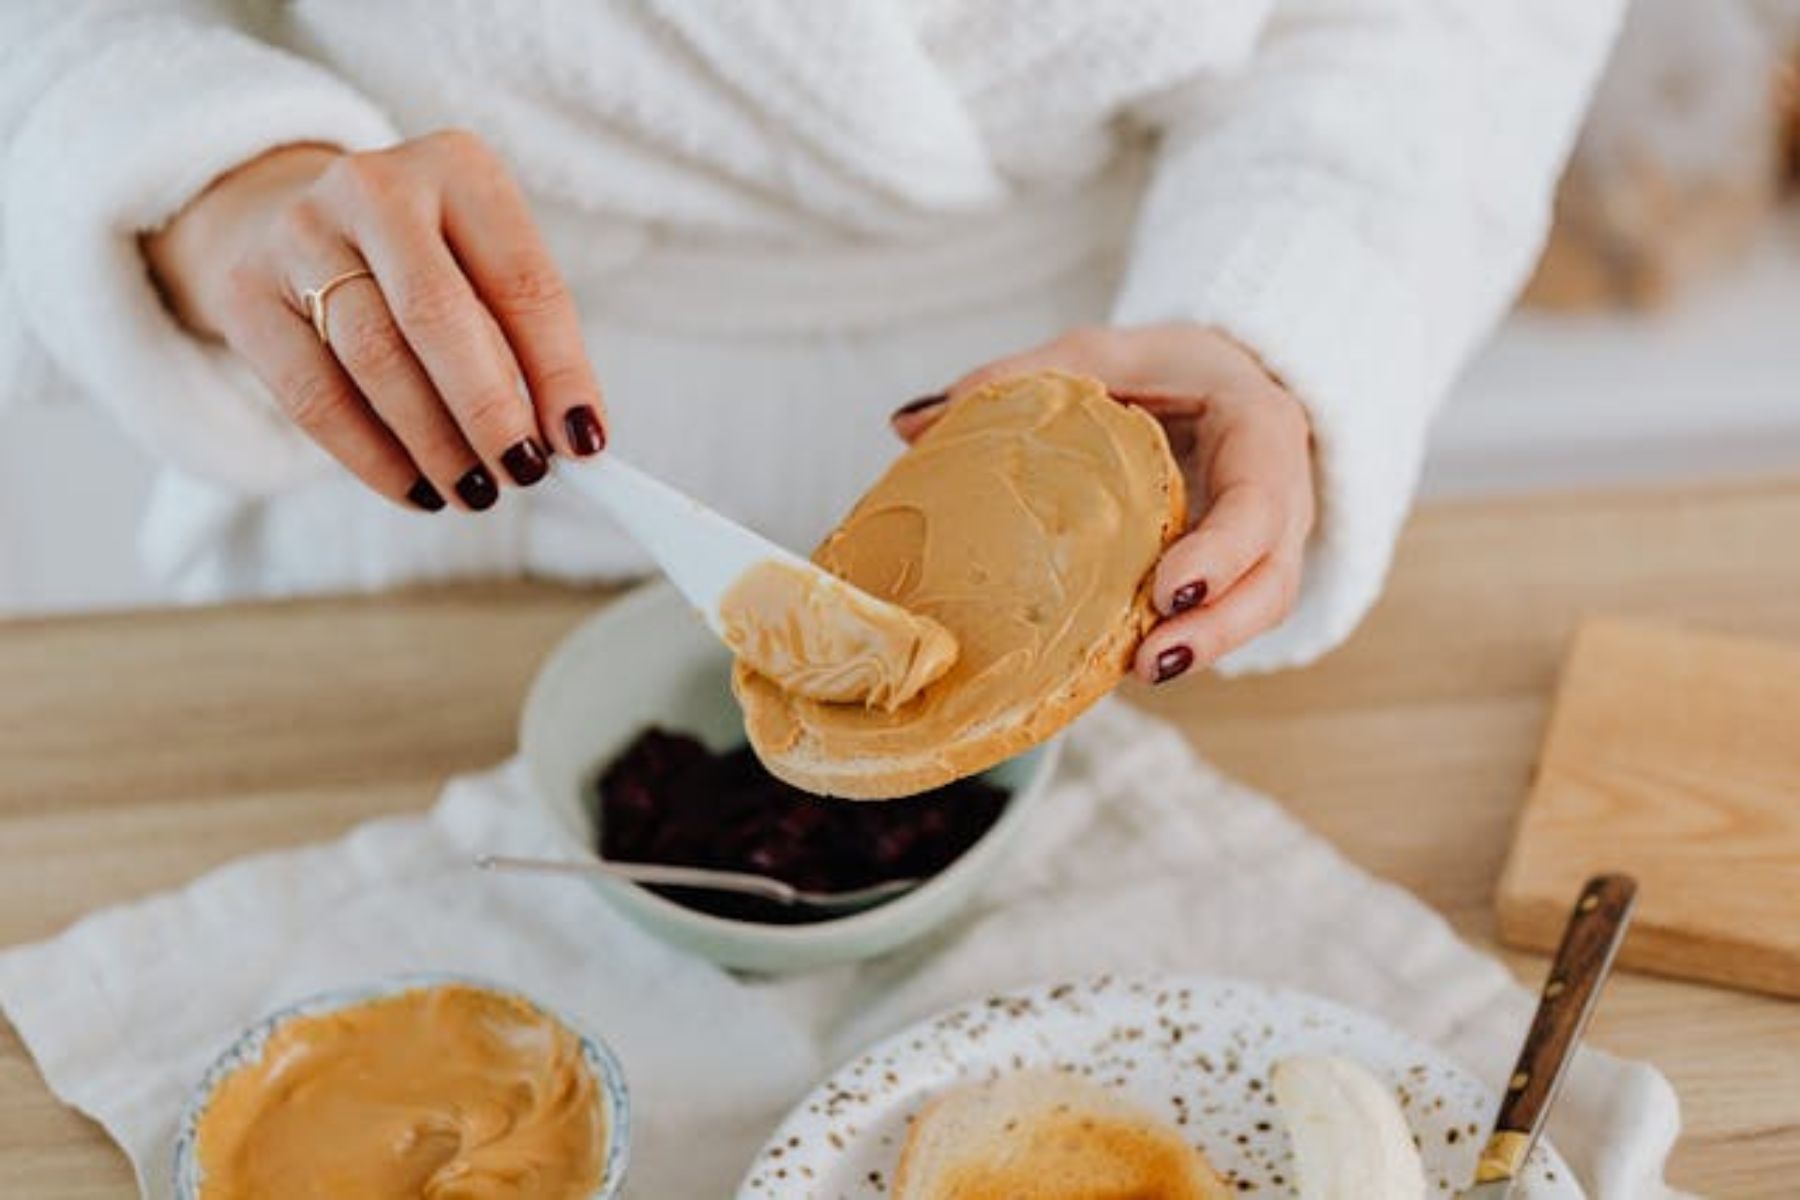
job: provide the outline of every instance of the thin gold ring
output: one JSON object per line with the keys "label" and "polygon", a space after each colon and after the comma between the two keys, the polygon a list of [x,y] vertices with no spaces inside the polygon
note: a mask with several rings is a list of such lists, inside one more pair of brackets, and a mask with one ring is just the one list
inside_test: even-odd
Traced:
{"label": "thin gold ring", "polygon": [[364,267],[344,272],[330,279],[320,286],[304,291],[301,297],[306,315],[321,343],[329,347],[329,337],[327,325],[327,301],[332,291],[341,285],[360,278],[374,278],[372,269]]}

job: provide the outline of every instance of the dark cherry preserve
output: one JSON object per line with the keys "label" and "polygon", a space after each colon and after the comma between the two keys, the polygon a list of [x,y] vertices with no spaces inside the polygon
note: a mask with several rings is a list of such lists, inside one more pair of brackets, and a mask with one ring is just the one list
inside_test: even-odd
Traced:
{"label": "dark cherry preserve", "polygon": [[[960,856],[991,827],[1009,799],[1005,790],[973,777],[919,795],[887,801],[851,801],[820,798],[778,780],[765,769],[747,746],[715,754],[694,737],[651,727],[606,767],[599,781],[600,855],[609,860],[684,865],[749,872],[777,878],[806,890],[841,891],[902,877],[929,878]],[[657,887],[650,889],[689,908],[728,918],[767,923],[802,923],[826,919],[756,898],[692,889]]]}

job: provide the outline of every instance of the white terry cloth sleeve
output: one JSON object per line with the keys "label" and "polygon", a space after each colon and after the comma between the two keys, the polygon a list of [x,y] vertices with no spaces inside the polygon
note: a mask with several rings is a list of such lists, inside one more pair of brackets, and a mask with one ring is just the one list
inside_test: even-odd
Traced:
{"label": "white terry cloth sleeve", "polygon": [[1254,350],[1308,407],[1315,433],[1320,515],[1297,608],[1284,625],[1222,660],[1226,673],[1270,669],[1307,662],[1341,643],[1376,599],[1415,486],[1429,418],[1466,358],[1497,321],[1523,283],[1547,230],[1553,189],[1621,16],[1623,0],[1295,0],[1275,5],[1257,52],[1240,78],[1162,97],[1146,114],[1162,132],[1157,161],[1113,319],[1120,325],[1184,319],[1214,325]]}
{"label": "white terry cloth sleeve", "polygon": [[130,5],[99,0],[9,1],[0,21],[6,80],[0,87],[0,290],[30,339],[90,396],[111,409],[123,427],[168,464],[243,494],[268,494],[317,473],[328,461],[277,411],[262,388],[228,351],[188,335],[165,310],[148,275],[138,242],[142,232],[159,227],[217,176],[275,146],[315,141],[357,150],[387,144],[397,136],[383,112],[329,72],[257,39],[234,21],[230,6],[161,0]]}

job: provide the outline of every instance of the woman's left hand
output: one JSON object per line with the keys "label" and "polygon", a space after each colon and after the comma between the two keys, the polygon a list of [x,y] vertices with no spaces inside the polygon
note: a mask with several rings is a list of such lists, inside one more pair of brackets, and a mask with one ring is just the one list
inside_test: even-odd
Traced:
{"label": "woman's left hand", "polygon": [[1133,669],[1147,681],[1161,683],[1215,660],[1284,620],[1295,604],[1304,565],[1304,548],[1315,519],[1311,429],[1303,406],[1248,350],[1211,327],[1189,323],[1124,329],[1077,329],[1037,348],[984,366],[960,379],[947,393],[918,400],[894,413],[895,429],[911,442],[942,412],[942,403],[996,378],[1044,369],[1058,369],[1097,377],[1120,400],[1139,406],[1160,420],[1189,483],[1190,511],[1198,515],[1193,528],[1166,550],[1156,570],[1152,597],[1162,620],[1142,639]]}

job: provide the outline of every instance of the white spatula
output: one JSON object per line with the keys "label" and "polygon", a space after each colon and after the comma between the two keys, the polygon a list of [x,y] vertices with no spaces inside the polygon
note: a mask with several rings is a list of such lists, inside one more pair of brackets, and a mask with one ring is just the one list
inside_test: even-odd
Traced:
{"label": "white spatula", "polygon": [[611,451],[581,462],[556,461],[555,475],[565,484],[603,507],[654,560],[701,615],[716,635],[724,636],[719,610],[723,596],[748,568],[760,563],[774,561],[815,577],[826,587],[881,609],[901,610],[887,602],[867,595],[799,556],[719,514],[693,498],[635,468]]}

